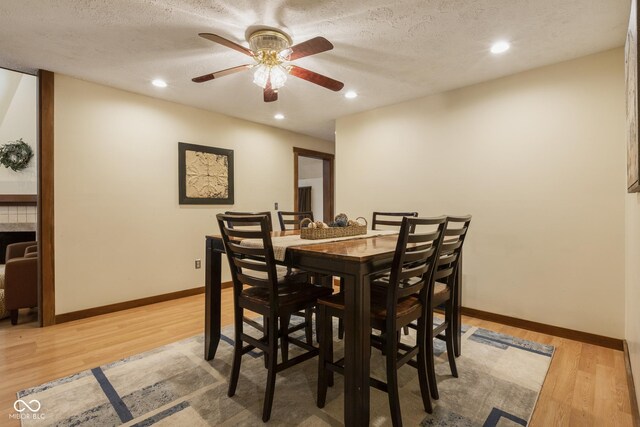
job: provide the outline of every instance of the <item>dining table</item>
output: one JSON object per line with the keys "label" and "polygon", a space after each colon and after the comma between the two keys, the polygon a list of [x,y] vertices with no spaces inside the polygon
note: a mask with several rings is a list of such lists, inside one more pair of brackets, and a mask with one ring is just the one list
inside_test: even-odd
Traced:
{"label": "dining table", "polygon": [[[338,276],[343,279],[345,308],[344,325],[344,424],[351,426],[369,426],[370,378],[370,280],[372,275],[390,268],[397,241],[397,234],[392,235],[359,236],[346,240],[313,242],[301,241],[299,245],[291,244],[291,237],[287,237],[288,243],[282,264],[321,275]],[[204,359],[209,360],[214,358],[220,341],[221,323],[222,256],[225,252],[221,235],[206,235],[205,337]],[[454,328],[456,335],[454,348],[457,357],[460,353],[461,320],[460,311],[461,292],[460,275],[456,274],[457,291],[454,295],[454,303],[457,308],[454,318]],[[300,230],[272,231],[272,240],[275,249],[279,237],[300,235]]]}

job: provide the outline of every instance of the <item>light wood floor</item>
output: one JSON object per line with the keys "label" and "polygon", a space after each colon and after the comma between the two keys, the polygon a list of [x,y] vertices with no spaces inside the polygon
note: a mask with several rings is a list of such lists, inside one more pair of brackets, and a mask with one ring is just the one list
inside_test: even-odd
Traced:
{"label": "light wood floor", "polygon": [[[44,328],[37,328],[35,323],[25,323],[12,327],[7,320],[0,321],[0,425],[18,425],[17,421],[10,420],[16,391],[36,385],[195,335],[203,331],[204,296],[200,295]],[[633,426],[622,352],[471,318],[465,316],[464,323],[555,346],[556,351],[532,419],[531,426]],[[223,295],[222,325],[232,324],[231,290],[224,290]]]}

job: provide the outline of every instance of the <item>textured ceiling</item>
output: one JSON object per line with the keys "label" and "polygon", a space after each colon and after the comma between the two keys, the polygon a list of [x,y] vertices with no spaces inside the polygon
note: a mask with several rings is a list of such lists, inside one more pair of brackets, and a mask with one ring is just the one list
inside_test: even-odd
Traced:
{"label": "textured ceiling", "polygon": [[[624,43],[631,0],[333,0],[323,1],[301,0],[260,1],[236,0],[135,0],[1,0],[0,5],[0,66],[27,71],[41,68],[122,89],[222,113],[330,140],[334,140],[334,120],[339,117],[573,58],[620,46]],[[261,89],[251,83],[251,72],[244,72],[201,84],[191,83],[191,77],[246,63],[249,58],[237,52],[198,37],[199,31],[216,33],[246,46],[247,29],[259,25],[276,27],[288,32],[295,44],[322,35],[334,44],[334,50],[296,61],[299,65],[345,82],[345,90],[335,93],[291,76],[280,92],[278,102],[263,103]],[[511,40],[513,49],[500,56],[492,56],[488,51],[491,43],[499,39]],[[170,85],[164,89],[155,88],[148,83],[155,78],[164,78]],[[351,88],[361,95],[355,100],[344,99],[343,93]],[[277,121],[272,118],[277,111],[286,114],[286,120]]]}

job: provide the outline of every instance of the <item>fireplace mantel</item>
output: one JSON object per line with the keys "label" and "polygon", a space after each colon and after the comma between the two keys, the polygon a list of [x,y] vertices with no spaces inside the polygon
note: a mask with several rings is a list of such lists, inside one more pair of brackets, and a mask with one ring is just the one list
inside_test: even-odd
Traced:
{"label": "fireplace mantel", "polygon": [[0,223],[0,232],[25,232],[36,231],[36,223]]}

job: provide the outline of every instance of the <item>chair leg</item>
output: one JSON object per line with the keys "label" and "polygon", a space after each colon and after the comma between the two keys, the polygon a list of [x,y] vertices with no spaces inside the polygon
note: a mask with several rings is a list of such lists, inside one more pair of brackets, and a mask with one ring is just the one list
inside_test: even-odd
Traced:
{"label": "chair leg", "polygon": [[[340,318],[338,322],[338,337],[341,341],[344,337],[344,323],[342,318]],[[340,293],[344,292],[344,280],[341,276],[340,278],[339,291]]]}
{"label": "chair leg", "polygon": [[276,378],[277,358],[278,341],[277,340],[277,322],[275,318],[269,320],[268,341],[268,351],[269,355],[268,360],[268,367],[267,382],[265,392],[265,398],[263,406],[263,414],[262,418],[263,422],[267,422],[270,418],[274,395],[275,383]]}
{"label": "chair leg", "polygon": [[288,350],[289,346],[288,337],[288,332],[291,315],[285,315],[280,318],[280,336],[281,344],[282,362],[288,361]]}
{"label": "chair leg", "polygon": [[458,378],[457,366],[456,365],[454,349],[454,345],[452,336],[452,332],[448,330],[445,337],[448,359],[451,371],[453,377]]}
{"label": "chair leg", "polygon": [[[333,321],[331,316],[325,316],[325,327],[327,335],[326,342],[328,343],[327,347],[327,359],[330,363],[334,362],[333,329]],[[327,383],[329,387],[333,387],[334,383],[334,372],[329,369],[328,373]]]}
{"label": "chair leg", "polygon": [[[263,337],[268,337],[269,331],[269,319],[267,316],[263,316]],[[268,369],[268,363],[269,357],[268,352],[263,352],[264,361],[264,365],[265,369]]]}
{"label": "chair leg", "polygon": [[404,335],[409,335],[409,328],[408,326],[404,326],[403,329]]}
{"label": "chair leg", "polygon": [[319,317],[318,312],[319,308],[316,306],[315,310],[314,310],[316,314],[315,317],[315,326],[316,336],[316,340],[319,345],[321,337],[321,332],[320,330],[322,325],[321,324],[319,320]]}
{"label": "chair leg", "polygon": [[398,386],[397,371],[397,345],[396,334],[392,331],[387,331],[385,350],[386,355],[387,392],[389,401],[392,424],[394,427],[398,427],[402,426],[402,421]]}
{"label": "chair leg", "polygon": [[458,378],[458,372],[457,370],[454,343],[455,337],[453,319],[453,307],[445,307],[445,320],[448,324],[445,333],[445,339],[448,359],[451,371],[453,377]]}
{"label": "chair leg", "polygon": [[439,396],[437,386],[437,381],[435,373],[435,368],[433,336],[433,309],[428,308],[427,312],[425,341],[426,345],[426,360],[428,379],[431,396],[434,400],[438,400]]}
{"label": "chair leg", "polygon": [[416,338],[419,350],[417,357],[418,373],[421,395],[424,408],[427,413],[433,413],[433,409],[430,395],[429,384],[427,376],[426,363],[427,354],[426,345],[427,334],[425,324],[427,322],[421,319],[418,322],[417,336]]}
{"label": "chair leg", "polygon": [[305,334],[306,340],[308,345],[313,345],[313,313],[312,308],[307,308],[305,311]]}
{"label": "chair leg", "polygon": [[239,307],[235,307],[234,319],[235,325],[235,332],[234,351],[231,374],[228,391],[228,396],[230,397],[234,396],[238,382],[241,362],[243,343],[242,339],[243,329],[243,309]]}
{"label": "chair leg", "polygon": [[10,320],[12,325],[17,325],[17,323],[19,311],[17,309],[15,310],[11,310],[9,311],[10,315]]}
{"label": "chair leg", "polygon": [[322,409],[325,405],[328,383],[328,371],[326,368],[326,364],[328,357],[328,339],[330,332],[327,330],[331,327],[330,323],[331,319],[327,319],[326,307],[322,305],[318,305],[316,310],[317,320],[317,324],[319,328],[320,337],[319,344],[318,373],[317,398],[317,406]]}

